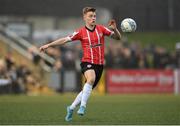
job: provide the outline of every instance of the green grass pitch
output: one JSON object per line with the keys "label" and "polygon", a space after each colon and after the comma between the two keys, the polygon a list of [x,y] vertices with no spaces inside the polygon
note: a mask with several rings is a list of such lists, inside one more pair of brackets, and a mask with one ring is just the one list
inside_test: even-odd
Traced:
{"label": "green grass pitch", "polygon": [[103,125],[120,124],[124,125],[129,124],[129,125],[136,124],[150,125],[157,124],[163,124],[161,125],[170,124],[180,124],[180,96],[168,95],[169,94],[157,95],[104,95],[102,96],[93,94],[90,98],[85,116],[79,117],[74,111],[73,121],[69,122],[65,122],[64,119],[66,112],[66,106],[70,104],[73,100],[77,94],[60,94],[53,96],[36,96],[14,95],[0,95],[0,125],[5,124],[18,124],[16,125],[23,124],[42,124],[51,125],[55,124],[59,125],[63,124],[64,125],[68,124],[73,125],[73,124],[80,125],[86,124],[89,125],[96,125],[100,124]]}

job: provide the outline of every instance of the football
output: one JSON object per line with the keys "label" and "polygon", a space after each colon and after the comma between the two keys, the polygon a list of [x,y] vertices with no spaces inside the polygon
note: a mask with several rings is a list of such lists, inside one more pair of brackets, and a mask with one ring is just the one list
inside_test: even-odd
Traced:
{"label": "football", "polygon": [[122,20],[121,24],[121,28],[122,32],[135,32],[137,27],[137,25],[135,21],[133,19],[129,18],[124,18],[126,19]]}

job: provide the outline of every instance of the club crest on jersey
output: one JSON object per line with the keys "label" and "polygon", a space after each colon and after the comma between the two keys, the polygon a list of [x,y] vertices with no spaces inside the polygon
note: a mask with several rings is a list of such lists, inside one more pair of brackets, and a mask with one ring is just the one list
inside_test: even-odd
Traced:
{"label": "club crest on jersey", "polygon": [[88,63],[87,68],[91,68],[92,66],[93,65],[89,64]]}

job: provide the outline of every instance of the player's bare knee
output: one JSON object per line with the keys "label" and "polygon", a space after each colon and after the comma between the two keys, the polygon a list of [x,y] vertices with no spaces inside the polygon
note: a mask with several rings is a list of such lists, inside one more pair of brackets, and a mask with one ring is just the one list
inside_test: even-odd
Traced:
{"label": "player's bare knee", "polygon": [[87,83],[92,84],[93,85],[95,81],[95,78],[91,77],[92,78],[87,78]]}

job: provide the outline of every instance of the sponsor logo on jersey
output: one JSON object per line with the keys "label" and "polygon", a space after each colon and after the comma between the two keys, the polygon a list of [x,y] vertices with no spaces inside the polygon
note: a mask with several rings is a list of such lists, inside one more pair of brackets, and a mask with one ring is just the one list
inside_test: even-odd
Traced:
{"label": "sponsor logo on jersey", "polygon": [[83,39],[88,39],[88,37],[84,37]]}
{"label": "sponsor logo on jersey", "polygon": [[93,48],[98,47],[103,45],[101,43],[99,44],[90,45],[90,48]]}

